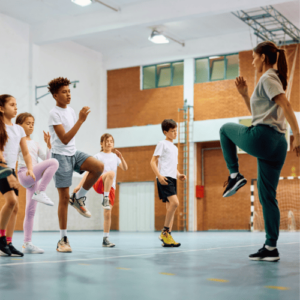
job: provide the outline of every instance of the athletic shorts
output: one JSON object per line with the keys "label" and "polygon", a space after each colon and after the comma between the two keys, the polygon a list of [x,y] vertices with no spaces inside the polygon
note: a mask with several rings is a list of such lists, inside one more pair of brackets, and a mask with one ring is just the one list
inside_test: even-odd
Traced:
{"label": "athletic shorts", "polygon": [[[19,193],[17,189],[11,188],[8,182],[7,178],[3,178],[1,179],[0,180],[0,191],[3,195],[7,193],[8,192],[13,190],[15,193],[17,197]],[[16,177],[17,178],[14,168],[13,171],[12,175]]]}
{"label": "athletic shorts", "polygon": [[[100,177],[94,185],[93,187],[95,191],[99,194],[104,194],[104,185],[103,180],[101,175]],[[113,207],[114,204],[115,198],[115,190],[112,186],[109,194],[110,203]]]}
{"label": "athletic shorts", "polygon": [[158,189],[159,197],[163,202],[168,202],[170,201],[166,198],[175,195],[177,195],[177,180],[173,178],[169,177],[166,177],[168,182],[168,185],[161,185],[157,178],[157,185]]}
{"label": "athletic shorts", "polygon": [[58,188],[63,188],[70,187],[72,184],[73,172],[74,171],[80,174],[84,173],[86,171],[81,171],[80,168],[86,159],[90,157],[91,156],[83,152],[77,151],[76,152],[73,156],[68,156],[52,153],[52,158],[53,158],[57,159],[59,163],[59,167],[53,178],[55,183],[55,187]]}

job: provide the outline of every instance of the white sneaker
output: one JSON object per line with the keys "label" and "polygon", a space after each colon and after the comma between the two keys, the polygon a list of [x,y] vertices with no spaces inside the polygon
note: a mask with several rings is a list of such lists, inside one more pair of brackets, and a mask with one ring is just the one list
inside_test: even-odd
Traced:
{"label": "white sneaker", "polygon": [[22,248],[22,252],[25,254],[43,254],[44,252],[44,250],[39,248],[36,246],[31,243],[33,242],[27,242],[23,244]]}
{"label": "white sneaker", "polygon": [[32,199],[38,202],[45,204],[49,206],[53,206],[54,204],[51,200],[46,194],[44,191],[36,191],[33,196]]}

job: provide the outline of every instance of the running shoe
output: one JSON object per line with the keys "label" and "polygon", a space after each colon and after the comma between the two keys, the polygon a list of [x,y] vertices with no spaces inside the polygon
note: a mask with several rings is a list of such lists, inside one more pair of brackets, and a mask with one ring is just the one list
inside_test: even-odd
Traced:
{"label": "running shoe", "polygon": [[12,174],[12,169],[5,167],[0,166],[0,179],[6,178]]}
{"label": "running shoe", "polygon": [[58,242],[56,251],[57,250],[59,252],[67,253],[71,253],[72,251],[72,250],[70,246],[68,238],[66,236],[64,237],[60,240]]}
{"label": "running shoe", "polygon": [[259,252],[249,255],[249,259],[251,260],[258,261],[262,261],[275,262],[279,260],[280,260],[279,252],[278,252],[277,248],[273,250],[269,250],[265,248],[265,244],[262,248],[257,251]]}
{"label": "running shoe", "polygon": [[163,242],[162,246],[165,247],[173,247],[171,235],[166,231],[163,231],[162,234],[162,242]]}
{"label": "running shoe", "polygon": [[11,252],[9,247],[7,243],[6,236],[2,236],[1,238],[0,236],[0,256],[11,256]]}
{"label": "running shoe", "polygon": [[18,257],[23,257],[24,255],[23,253],[15,248],[12,243],[9,243],[8,246],[10,250],[11,254],[11,256]]}
{"label": "running shoe", "polygon": [[225,182],[224,185],[226,188],[223,194],[223,197],[229,197],[233,195],[242,187],[247,183],[247,181],[244,177],[244,176],[239,173],[238,173],[236,177],[234,178],[228,177],[228,181]]}
{"label": "running shoe", "polygon": [[105,196],[107,197],[103,197],[102,207],[107,210],[111,210],[109,197]]}
{"label": "running shoe", "polygon": [[89,218],[91,218],[91,214],[85,206],[86,197],[85,196],[78,199],[77,200],[76,195],[77,194],[73,193],[69,200],[70,205],[76,209],[82,216]]}
{"label": "running shoe", "polygon": [[111,243],[108,238],[109,237],[105,237],[104,236],[103,241],[102,247],[115,247],[115,244]]}
{"label": "running shoe", "polygon": [[33,196],[32,199],[38,202],[45,204],[49,206],[53,206],[54,204],[44,191],[36,191]]}
{"label": "running shoe", "polygon": [[181,245],[181,244],[176,242],[173,238],[171,234],[168,235],[170,235],[170,239],[172,242],[173,247],[180,247]]}
{"label": "running shoe", "polygon": [[32,244],[32,242],[27,242],[23,244],[22,248],[22,252],[25,254],[43,254],[44,252],[44,250]]}

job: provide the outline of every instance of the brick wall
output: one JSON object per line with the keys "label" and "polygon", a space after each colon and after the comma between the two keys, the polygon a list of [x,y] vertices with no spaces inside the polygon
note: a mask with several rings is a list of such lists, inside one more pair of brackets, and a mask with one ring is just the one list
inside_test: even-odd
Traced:
{"label": "brick wall", "polygon": [[152,89],[144,90],[140,90],[140,67],[134,67],[130,68],[108,71],[107,74],[107,128],[113,128],[139,126],[151,124],[159,124],[163,119],[168,118],[177,119],[178,108],[183,106],[183,86],[178,86]]}

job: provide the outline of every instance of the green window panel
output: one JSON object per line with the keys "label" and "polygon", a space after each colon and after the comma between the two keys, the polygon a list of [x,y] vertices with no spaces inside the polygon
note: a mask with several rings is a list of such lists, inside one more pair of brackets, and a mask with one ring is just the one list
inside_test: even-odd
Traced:
{"label": "green window panel", "polygon": [[226,75],[226,79],[234,79],[239,76],[239,59],[238,55],[231,55],[226,57],[227,61]]}
{"label": "green window panel", "polygon": [[221,80],[225,79],[225,62],[224,57],[220,57],[216,58],[210,59],[211,77],[210,80],[213,81],[217,80]]}
{"label": "green window panel", "polygon": [[143,70],[143,89],[151,89],[156,87],[156,66],[150,66],[148,67],[144,67]]}
{"label": "green window panel", "polygon": [[170,86],[172,81],[171,76],[172,78],[171,64],[160,64],[162,65],[157,65],[157,79],[158,77],[157,87],[163,87]]}
{"label": "green window panel", "polygon": [[207,58],[203,58],[205,59],[200,59],[196,60],[195,72],[196,78],[195,78],[196,83],[201,83],[209,81],[209,63]]}
{"label": "green window panel", "polygon": [[184,66],[184,63],[182,62],[177,62],[179,63],[174,63],[172,64],[173,70],[173,80],[172,85],[174,86],[183,85]]}

